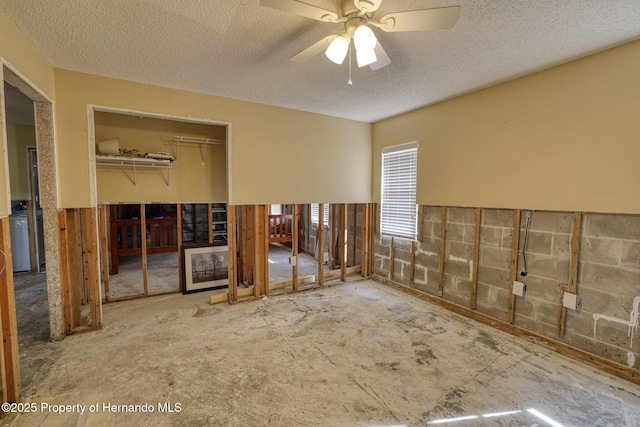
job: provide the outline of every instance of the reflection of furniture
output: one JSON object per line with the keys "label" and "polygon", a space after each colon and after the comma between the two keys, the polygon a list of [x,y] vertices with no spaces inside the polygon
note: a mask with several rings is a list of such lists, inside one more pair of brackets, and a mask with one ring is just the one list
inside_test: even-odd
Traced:
{"label": "reflection of furniture", "polygon": [[292,229],[293,215],[289,214],[269,214],[269,243],[278,242],[291,242],[293,235]]}
{"label": "reflection of furniture", "polygon": [[222,243],[223,244],[227,244],[227,211],[226,204],[221,204],[214,203],[212,206],[212,227],[213,243],[218,244]]}
{"label": "reflection of furniture", "polygon": [[[110,220],[111,250],[111,274],[118,274],[118,258],[124,256],[133,256],[142,254],[141,219]],[[147,254],[171,252],[175,252],[178,250],[177,241],[177,222],[176,218],[146,218],[146,231],[145,236],[146,240]]]}

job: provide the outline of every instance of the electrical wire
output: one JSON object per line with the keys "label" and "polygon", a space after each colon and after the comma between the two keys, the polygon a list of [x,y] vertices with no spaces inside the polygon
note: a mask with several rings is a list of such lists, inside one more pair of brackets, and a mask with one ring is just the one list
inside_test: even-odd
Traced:
{"label": "electrical wire", "polygon": [[531,223],[532,211],[529,211],[525,228],[525,233],[523,247],[523,271],[521,272],[521,276],[525,276],[528,274],[527,267],[527,259],[526,255],[528,246],[529,235]]}

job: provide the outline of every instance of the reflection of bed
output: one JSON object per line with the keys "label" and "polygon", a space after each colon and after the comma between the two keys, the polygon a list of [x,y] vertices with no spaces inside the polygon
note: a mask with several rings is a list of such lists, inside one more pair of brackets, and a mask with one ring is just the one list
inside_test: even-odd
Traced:
{"label": "reflection of bed", "polygon": [[[111,274],[118,274],[118,257],[142,255],[141,222],[139,219],[110,220],[111,252]],[[148,254],[170,252],[177,252],[177,222],[176,218],[146,218],[146,245]]]}

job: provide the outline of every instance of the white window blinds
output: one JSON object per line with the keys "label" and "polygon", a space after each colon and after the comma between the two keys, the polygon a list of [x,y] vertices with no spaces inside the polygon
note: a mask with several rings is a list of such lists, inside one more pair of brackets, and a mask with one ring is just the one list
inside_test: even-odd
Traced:
{"label": "white window blinds", "polygon": [[[315,203],[311,203],[311,220],[314,224],[319,222],[319,204]],[[324,203],[323,207],[324,215],[324,225],[328,225],[329,219],[329,204]]]}
{"label": "white window blinds", "polygon": [[382,187],[381,210],[381,233],[414,239],[416,238],[417,224],[416,188],[417,174],[417,143],[410,143],[386,148],[382,154]]}

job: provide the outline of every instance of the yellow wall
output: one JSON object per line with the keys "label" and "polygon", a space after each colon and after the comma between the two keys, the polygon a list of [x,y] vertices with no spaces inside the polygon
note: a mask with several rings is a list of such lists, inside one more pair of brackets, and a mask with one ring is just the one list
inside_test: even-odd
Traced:
{"label": "yellow wall", "polygon": [[231,156],[232,160],[230,204],[247,204],[327,202],[366,202],[370,200],[371,176],[371,125],[359,122],[224,98],[56,69],[56,120],[59,158],[60,198],[62,207],[76,207],[89,206],[91,199],[89,180],[87,104],[166,115],[223,121],[232,124]]}
{"label": "yellow wall", "polygon": [[21,125],[8,122],[7,127],[8,155],[10,178],[11,200],[15,201],[22,200],[31,200],[31,195],[29,189],[29,173],[27,157],[27,147],[36,147],[36,142],[35,127],[28,125]]}
{"label": "yellow wall", "polygon": [[381,152],[382,147],[412,141],[419,141],[418,204],[435,205],[526,208],[554,210],[640,213],[640,74],[640,40],[573,62],[377,123],[373,127],[373,168],[372,191],[375,200],[379,200]]}
{"label": "yellow wall", "polygon": [[[0,62],[9,66],[27,79],[50,98],[54,98],[54,77],[53,68],[44,57],[7,16],[4,12],[0,9]],[[8,164],[0,160],[0,194],[7,195],[9,191],[8,174]],[[10,212],[9,197],[1,196],[0,201],[0,216],[7,216]],[[2,158],[6,158],[6,147],[5,134],[0,131],[0,146]],[[0,83],[0,93],[3,93],[3,88]],[[4,118],[0,118],[1,125]],[[4,109],[3,104],[0,111]]]}
{"label": "yellow wall", "polygon": [[133,168],[129,166],[97,165],[98,202],[126,202],[130,203],[151,202],[200,202],[223,201],[227,200],[226,187],[226,151],[224,146],[214,145],[200,146],[196,144],[180,144],[177,148],[173,140],[175,136],[197,137],[224,140],[226,136],[226,127],[206,125],[102,112],[95,112],[95,127],[96,143],[113,138],[119,138],[120,149],[136,149],[143,153],[167,152],[177,159],[172,165],[171,170],[151,168],[136,168],[136,187],[132,184]]}

